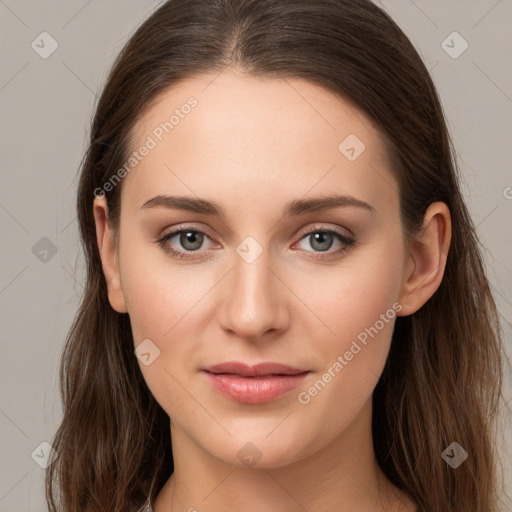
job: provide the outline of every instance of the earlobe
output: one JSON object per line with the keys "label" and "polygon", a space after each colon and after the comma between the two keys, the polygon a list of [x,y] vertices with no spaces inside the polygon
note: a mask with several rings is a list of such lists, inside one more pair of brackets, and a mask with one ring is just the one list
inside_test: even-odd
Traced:
{"label": "earlobe", "polygon": [[128,312],[123,290],[121,284],[119,265],[113,234],[108,222],[108,206],[105,196],[101,197],[95,197],[93,205],[93,211],[96,229],[96,235],[99,253],[101,258],[103,271],[107,285],[109,301],[113,309],[120,313],[126,313]]}
{"label": "earlobe", "polygon": [[446,262],[451,240],[451,219],[448,206],[441,202],[431,203],[425,214],[422,230],[411,244],[411,252],[409,258],[411,272],[404,275],[404,282],[400,299],[402,306],[399,316],[407,316],[419,310],[431,297],[441,284],[446,266]]}

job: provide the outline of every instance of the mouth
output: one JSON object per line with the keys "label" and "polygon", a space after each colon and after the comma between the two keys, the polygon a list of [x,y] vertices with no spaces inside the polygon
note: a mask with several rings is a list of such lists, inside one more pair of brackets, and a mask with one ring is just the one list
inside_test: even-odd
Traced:
{"label": "mouth", "polygon": [[237,362],[228,362],[201,369],[210,384],[215,390],[224,396],[240,403],[249,404],[260,404],[270,402],[287,393],[298,386],[310,371],[277,363],[262,363],[252,366]]}
{"label": "mouth", "polygon": [[224,374],[237,375],[244,378],[249,377],[281,376],[292,375],[297,375],[305,372],[309,370],[296,368],[288,365],[272,362],[255,364],[251,366],[240,362],[226,362],[202,369],[212,374]]}

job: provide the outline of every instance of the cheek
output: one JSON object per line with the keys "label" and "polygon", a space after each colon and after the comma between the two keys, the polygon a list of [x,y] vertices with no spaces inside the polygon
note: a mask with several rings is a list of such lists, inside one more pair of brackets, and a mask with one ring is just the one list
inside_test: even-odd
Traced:
{"label": "cheek", "polygon": [[184,383],[197,368],[201,340],[204,336],[207,320],[208,294],[223,275],[204,268],[194,271],[191,265],[181,265],[168,261],[166,256],[153,248],[142,250],[130,250],[127,246],[121,262],[123,287],[127,300],[131,326],[135,347],[148,339],[156,346],[155,351],[158,355],[150,365],[139,364],[148,385],[156,399],[169,414],[175,409],[179,409],[180,405],[186,406],[187,395],[178,383]]}
{"label": "cheek", "polygon": [[[401,275],[402,254],[400,246],[389,244],[375,245],[350,259],[334,273],[330,271],[328,280],[322,288],[310,281],[305,282],[301,291],[311,309],[323,321],[322,336],[316,335],[316,346],[322,364],[315,375],[316,379],[301,389],[302,395],[298,397],[298,402],[321,416],[326,415],[335,420],[333,424],[339,428],[341,423],[354,416],[371,395],[383,370],[389,351],[395,321],[401,306],[397,301]],[[313,340],[315,335],[313,328],[308,334]]]}
{"label": "cheek", "polygon": [[169,261],[160,249],[152,247],[145,250],[133,251],[126,254],[122,262],[122,275],[123,287],[127,300],[134,338],[136,344],[145,338],[153,339],[161,345],[168,339],[176,338],[176,332],[181,332],[191,323],[190,319],[195,317],[197,311],[196,306],[207,293],[212,284],[209,279],[210,273],[202,271],[195,272],[189,265],[178,265]]}
{"label": "cheek", "polygon": [[[396,303],[401,288],[403,253],[401,245],[380,240],[351,254],[340,263],[339,267],[322,270],[323,274],[315,273],[305,277],[297,290],[309,307],[322,321],[326,327],[325,332],[336,348],[342,348],[342,344],[354,338],[366,328],[370,327]],[[392,309],[388,316],[396,312]],[[385,332],[390,335],[384,327]]]}
{"label": "cheek", "polygon": [[194,362],[194,355],[199,339],[198,335],[201,331],[197,321],[197,313],[201,299],[212,285],[208,283],[205,275],[200,278],[189,270],[164,265],[154,266],[141,264],[142,258],[133,258],[125,263],[125,292],[129,299],[129,313],[135,348],[146,340],[151,340],[149,353],[154,351],[155,357],[151,356],[151,364],[138,363],[144,378],[152,394],[160,405],[170,416],[174,416],[176,411],[188,410],[190,405],[190,396],[184,392],[182,387],[190,376]]}

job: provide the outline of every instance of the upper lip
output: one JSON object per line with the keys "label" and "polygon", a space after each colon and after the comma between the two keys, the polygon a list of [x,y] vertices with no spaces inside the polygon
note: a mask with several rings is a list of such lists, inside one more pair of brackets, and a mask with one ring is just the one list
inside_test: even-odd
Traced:
{"label": "upper lip", "polygon": [[233,362],[226,362],[204,368],[205,371],[215,374],[237,374],[243,377],[252,377],[272,375],[295,375],[303,373],[309,370],[300,369],[279,363],[269,362],[256,364],[251,366],[241,362],[231,361]]}

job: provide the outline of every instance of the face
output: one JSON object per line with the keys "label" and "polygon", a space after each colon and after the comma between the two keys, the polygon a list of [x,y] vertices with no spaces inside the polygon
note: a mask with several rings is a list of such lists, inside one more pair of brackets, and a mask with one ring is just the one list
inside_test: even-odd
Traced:
{"label": "face", "polygon": [[[399,211],[398,185],[392,173],[381,136],[363,114],[341,98],[316,85],[299,79],[259,79],[231,71],[188,79],[166,91],[135,126],[133,151],[140,151],[138,161],[122,180],[120,240],[111,268],[106,263],[110,302],[117,311],[128,311],[143,375],[155,398],[171,418],[174,431],[200,450],[229,464],[242,465],[244,450],[257,455],[261,467],[275,467],[303,459],[338,439],[371,403],[371,396],[386,361],[396,316],[404,313],[402,302],[410,269]],[[279,363],[293,368],[258,367],[264,375],[255,376],[250,367],[264,363]],[[228,362],[241,362],[250,368],[225,367],[215,370],[210,367]],[[184,196],[187,201],[152,200],[158,196]],[[323,207],[317,199],[340,196]]]}

